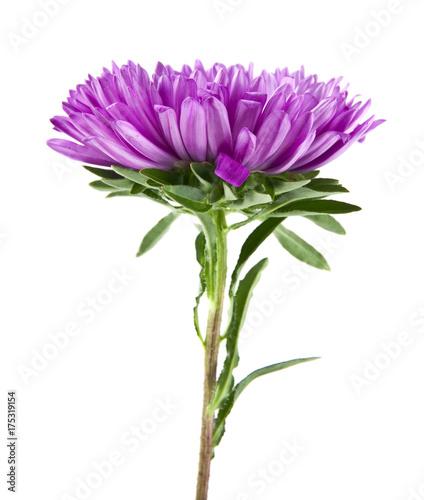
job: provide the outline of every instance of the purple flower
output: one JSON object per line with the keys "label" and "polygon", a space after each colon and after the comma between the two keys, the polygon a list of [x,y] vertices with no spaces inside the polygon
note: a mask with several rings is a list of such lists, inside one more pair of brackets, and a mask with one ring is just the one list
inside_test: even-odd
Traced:
{"label": "purple flower", "polygon": [[347,87],[340,89],[341,78],[333,79],[326,83],[319,82],[316,75],[305,76],[304,69],[291,73],[286,69],[277,69],[274,73],[264,71],[254,78],[252,63],[247,70],[240,64],[227,67],[219,63],[206,70],[198,59],[193,69],[185,64],[180,72],[159,62],[151,80],[146,70],[131,62],[119,68],[113,62],[112,71],[105,69],[99,78],[91,77],[72,91],[62,107],[68,116],[56,116],[52,120],[55,130],[63,132],[75,140],[52,139],[47,142],[52,149],[71,158],[86,163],[107,166],[114,165],[139,170],[146,168],[170,169],[177,166],[187,166],[192,162],[210,162],[216,166],[215,174],[237,187],[241,185],[251,172],[277,174],[289,170],[295,174],[317,169],[340,155],[355,142],[363,142],[366,134],[384,121],[366,117],[371,102],[355,102],[355,98],[348,101]]}

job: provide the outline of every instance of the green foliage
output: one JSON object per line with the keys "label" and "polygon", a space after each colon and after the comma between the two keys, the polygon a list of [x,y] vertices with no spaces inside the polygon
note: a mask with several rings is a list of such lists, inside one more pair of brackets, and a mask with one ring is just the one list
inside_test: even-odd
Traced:
{"label": "green foliage", "polygon": [[139,257],[144,254],[152,248],[159,242],[169,229],[173,222],[178,218],[179,214],[172,211],[171,213],[162,218],[145,236],[142,241],[136,256]]}
{"label": "green foliage", "polygon": [[293,232],[289,230],[281,225],[280,225],[275,229],[274,233],[281,245],[292,255],[299,260],[308,264],[313,267],[324,270],[331,270],[324,256],[313,247]]}
{"label": "green foliage", "polygon": [[208,409],[211,413],[216,409],[221,408],[223,403],[233,390],[234,384],[233,370],[237,367],[239,359],[238,346],[239,334],[243,325],[248,306],[253,293],[254,288],[259,280],[260,276],[262,272],[268,264],[268,259],[263,259],[250,270],[239,284],[237,291],[234,297],[234,305],[227,335],[226,346],[227,354],[222,371],[218,379],[214,395]]}
{"label": "green foliage", "polygon": [[244,390],[253,380],[266,374],[278,371],[303,363],[319,359],[318,357],[312,357],[310,358],[302,358],[274,364],[254,371],[237,384],[225,400],[215,420],[214,425],[213,442],[212,444],[214,448],[219,444],[225,432],[225,427],[226,419],[230,413],[233,407],[235,402]]}

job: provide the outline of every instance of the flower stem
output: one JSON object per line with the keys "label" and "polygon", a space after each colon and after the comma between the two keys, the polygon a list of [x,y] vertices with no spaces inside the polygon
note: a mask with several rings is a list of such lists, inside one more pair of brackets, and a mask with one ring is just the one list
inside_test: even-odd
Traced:
{"label": "flower stem", "polygon": [[218,210],[211,214],[213,224],[206,228],[205,233],[208,247],[209,274],[208,293],[210,304],[205,342],[204,385],[204,394],[202,416],[201,443],[200,448],[197,489],[196,500],[207,500],[212,454],[213,450],[212,445],[214,422],[214,412],[210,412],[208,408],[213,396],[216,386],[217,366],[220,338],[220,331],[223,307],[227,269],[227,243],[226,238],[227,228],[224,210]]}

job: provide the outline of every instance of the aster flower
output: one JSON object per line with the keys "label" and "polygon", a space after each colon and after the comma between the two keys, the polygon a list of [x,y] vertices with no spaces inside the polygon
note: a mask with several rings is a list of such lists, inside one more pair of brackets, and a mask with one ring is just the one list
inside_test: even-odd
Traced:
{"label": "aster flower", "polygon": [[70,158],[94,165],[123,167],[137,170],[152,168],[167,170],[180,166],[187,166],[192,162],[209,162],[216,167],[215,174],[235,186],[240,186],[253,171],[271,175],[284,172],[301,173],[317,169],[336,158],[354,143],[364,141],[366,134],[383,122],[372,117],[366,118],[371,102],[355,102],[355,98],[348,100],[347,87],[340,88],[342,77],[321,83],[315,75],[305,76],[304,68],[291,74],[287,68],[254,76],[252,63],[247,69],[239,64],[227,67],[218,62],[206,70],[198,59],[192,68],[185,64],[179,72],[159,62],[151,79],[145,70],[131,61],[119,68],[115,63],[98,78],[89,77],[85,83],[72,90],[63,108],[68,116],[56,116],[51,120],[56,130],[65,133],[75,140],[53,139],[48,141],[49,147]]}
{"label": "aster flower", "polygon": [[[341,88],[341,78],[319,83],[316,75],[305,76],[304,69],[291,73],[286,68],[254,76],[252,64],[246,69],[239,64],[228,67],[218,63],[206,70],[200,61],[196,61],[193,69],[185,64],[179,72],[159,63],[151,79],[143,68],[131,62],[119,68],[115,64],[98,78],[91,77],[72,92],[63,106],[66,116],[56,116],[51,120],[56,130],[66,134],[74,140],[52,139],[47,144],[56,151],[87,164],[86,168],[101,179],[90,183],[93,188],[108,192],[108,197],[121,196],[146,197],[171,209],[144,237],[137,255],[141,256],[156,245],[180,214],[195,216],[199,232],[195,241],[196,259],[200,266],[200,288],[194,306],[194,327],[205,351],[204,394],[196,500],[207,500],[211,459],[225,432],[225,423],[237,399],[250,383],[260,376],[285,369],[317,358],[301,358],[272,364],[254,371],[236,384],[234,372],[239,362],[238,342],[253,290],[268,262],[266,258],[259,261],[240,279],[247,261],[272,234],[294,258],[320,269],[329,270],[328,263],[321,253],[284,225],[287,218],[293,216],[305,217],[325,230],[345,235],[344,227],[329,214],[344,214],[361,210],[357,206],[326,198],[348,192],[337,180],[318,177],[318,168],[338,157],[354,143],[363,141],[368,133],[384,121],[367,116],[371,103],[348,99],[347,87]],[[227,288],[227,234],[251,222],[259,223],[244,242]],[[206,328],[202,328],[198,313],[199,304],[205,292],[210,305]],[[228,323],[222,335],[221,328],[225,294],[229,297]],[[219,349],[225,339],[226,356],[219,377],[217,373]],[[227,216],[235,212],[246,217],[242,220],[227,226]]]}

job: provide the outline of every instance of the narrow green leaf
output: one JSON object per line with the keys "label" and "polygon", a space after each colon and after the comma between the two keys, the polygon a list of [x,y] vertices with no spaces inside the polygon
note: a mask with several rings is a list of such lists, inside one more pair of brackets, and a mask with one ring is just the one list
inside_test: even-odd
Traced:
{"label": "narrow green leaf", "polygon": [[113,198],[118,197],[131,196],[131,195],[130,191],[126,190],[115,190],[111,192],[109,192],[106,196],[106,198]]}
{"label": "narrow green leaf", "polygon": [[231,278],[230,291],[230,295],[232,295],[240,274],[247,261],[250,257],[258,248],[274,231],[281,223],[285,218],[271,218],[266,220],[253,230],[253,232],[248,236],[241,249],[239,257]]}
{"label": "narrow green leaf", "polygon": [[208,408],[208,412],[212,412],[221,406],[225,400],[230,394],[234,386],[233,370],[237,367],[239,361],[238,346],[239,334],[243,325],[250,300],[252,296],[254,288],[259,280],[262,272],[268,264],[268,259],[264,259],[259,262],[250,270],[239,284],[237,291],[234,297],[234,305],[227,336],[226,345],[227,354],[222,371],[218,379],[214,395]]}
{"label": "narrow green leaf", "polygon": [[155,246],[166,233],[169,229],[172,223],[178,218],[179,214],[175,212],[172,212],[163,218],[145,235],[141,243],[140,247],[136,256],[138,257],[142,255]]}
{"label": "narrow green leaf", "polygon": [[113,170],[118,174],[123,177],[132,181],[140,185],[147,186],[146,182],[146,178],[143,176],[137,171],[133,169],[125,168],[114,166],[112,166]]}
{"label": "narrow green leaf", "polygon": [[355,212],[362,210],[358,206],[334,200],[324,200],[317,199],[313,200],[306,200],[294,201],[287,205],[273,212],[270,216],[289,216],[300,215],[304,216],[324,214],[339,214]]}
{"label": "narrow green leaf", "polygon": [[97,180],[89,183],[89,186],[97,190],[101,191],[105,191],[109,192],[114,191],[117,189],[107,184],[102,180]]}
{"label": "narrow green leaf", "polygon": [[228,208],[238,210],[258,205],[269,203],[272,197],[265,193],[259,193],[252,189],[252,190],[246,192],[243,197],[235,201],[228,206]]}
{"label": "narrow green leaf", "polygon": [[344,187],[340,185],[318,185],[316,186],[312,186],[314,187],[308,186],[309,188],[313,190],[320,193],[333,194],[344,193],[348,193],[349,191]]}
{"label": "narrow green leaf", "polygon": [[205,201],[206,199],[205,194],[200,190],[194,187],[179,185],[175,186],[171,186],[163,187],[163,191],[171,198],[178,203],[187,208],[196,212],[206,212],[212,207]]}
{"label": "narrow green leaf", "polygon": [[103,179],[103,182],[108,185],[116,188],[122,190],[126,190],[130,191],[134,185],[134,182],[133,182],[128,179],[124,178],[119,178],[121,179]]}
{"label": "narrow green leaf", "polygon": [[107,179],[120,179],[123,177],[120,175],[112,169],[110,168],[104,168],[106,169],[89,166],[83,165],[84,168],[95,175],[102,178]]}
{"label": "narrow green leaf", "polygon": [[225,200],[228,201],[234,201],[238,199],[237,195],[235,194],[235,190],[233,186],[231,186],[224,182],[222,185],[223,187],[223,191],[225,196]]}
{"label": "narrow green leaf", "polygon": [[327,262],[321,253],[297,235],[283,226],[281,224],[274,232],[275,236],[283,247],[297,259],[319,269],[326,270],[331,270]]}
{"label": "narrow green leaf", "polygon": [[310,180],[292,181],[285,181],[281,179],[273,179],[275,194],[278,195],[295,190],[309,184]]}
{"label": "narrow green leaf", "polygon": [[297,200],[302,200],[310,198],[319,198],[323,196],[323,195],[312,190],[307,187],[300,187],[300,188],[284,193],[276,198],[273,203],[270,204],[262,210],[258,215],[258,217],[266,216],[275,211],[280,209],[285,206],[292,203]]}
{"label": "narrow green leaf", "polygon": [[320,171],[318,170],[315,170],[311,171],[300,174],[304,179],[313,179],[319,175]]}
{"label": "narrow green leaf", "polygon": [[190,163],[190,168],[198,180],[201,184],[203,186],[208,189],[211,189],[215,182],[217,178],[214,173],[214,169],[213,165],[209,164],[195,163]]}
{"label": "narrow green leaf", "polygon": [[346,232],[342,225],[334,218],[330,215],[325,214],[323,215],[316,215],[304,216],[313,222],[317,225],[326,230],[340,235],[345,235]]}
{"label": "narrow green leaf", "polygon": [[146,190],[146,186],[135,183],[134,183],[130,191],[130,192],[132,195],[136,195],[142,193]]}
{"label": "narrow green leaf", "polygon": [[319,359],[318,357],[313,357],[309,358],[302,358],[274,364],[257,370],[253,372],[236,385],[236,386],[224,403],[222,408],[219,412],[214,424],[213,443],[213,447],[216,447],[220,442],[225,431],[225,422],[234,405],[235,402],[243,391],[253,380],[266,374],[278,371],[303,363]]}
{"label": "narrow green leaf", "polygon": [[339,180],[330,178],[315,178],[309,181],[308,187],[313,188],[317,187],[318,186],[339,185]]}
{"label": "narrow green leaf", "polygon": [[198,313],[198,309],[200,302],[201,298],[204,294],[206,290],[206,253],[205,255],[206,247],[206,239],[202,230],[196,238],[195,242],[196,254],[196,259],[201,267],[199,275],[199,279],[200,283],[199,292],[195,300],[195,306],[193,310],[194,318],[194,323],[197,334],[202,343],[204,344],[204,340],[202,334],[199,323]]}
{"label": "narrow green leaf", "polygon": [[221,199],[224,197],[224,184],[220,183],[217,183],[212,189],[209,196],[209,200],[211,204],[214,204],[224,200]]}
{"label": "narrow green leaf", "polygon": [[146,178],[150,179],[162,185],[175,185],[180,183],[180,179],[178,175],[170,171],[162,170],[160,169],[148,168],[140,171],[140,174]]}

